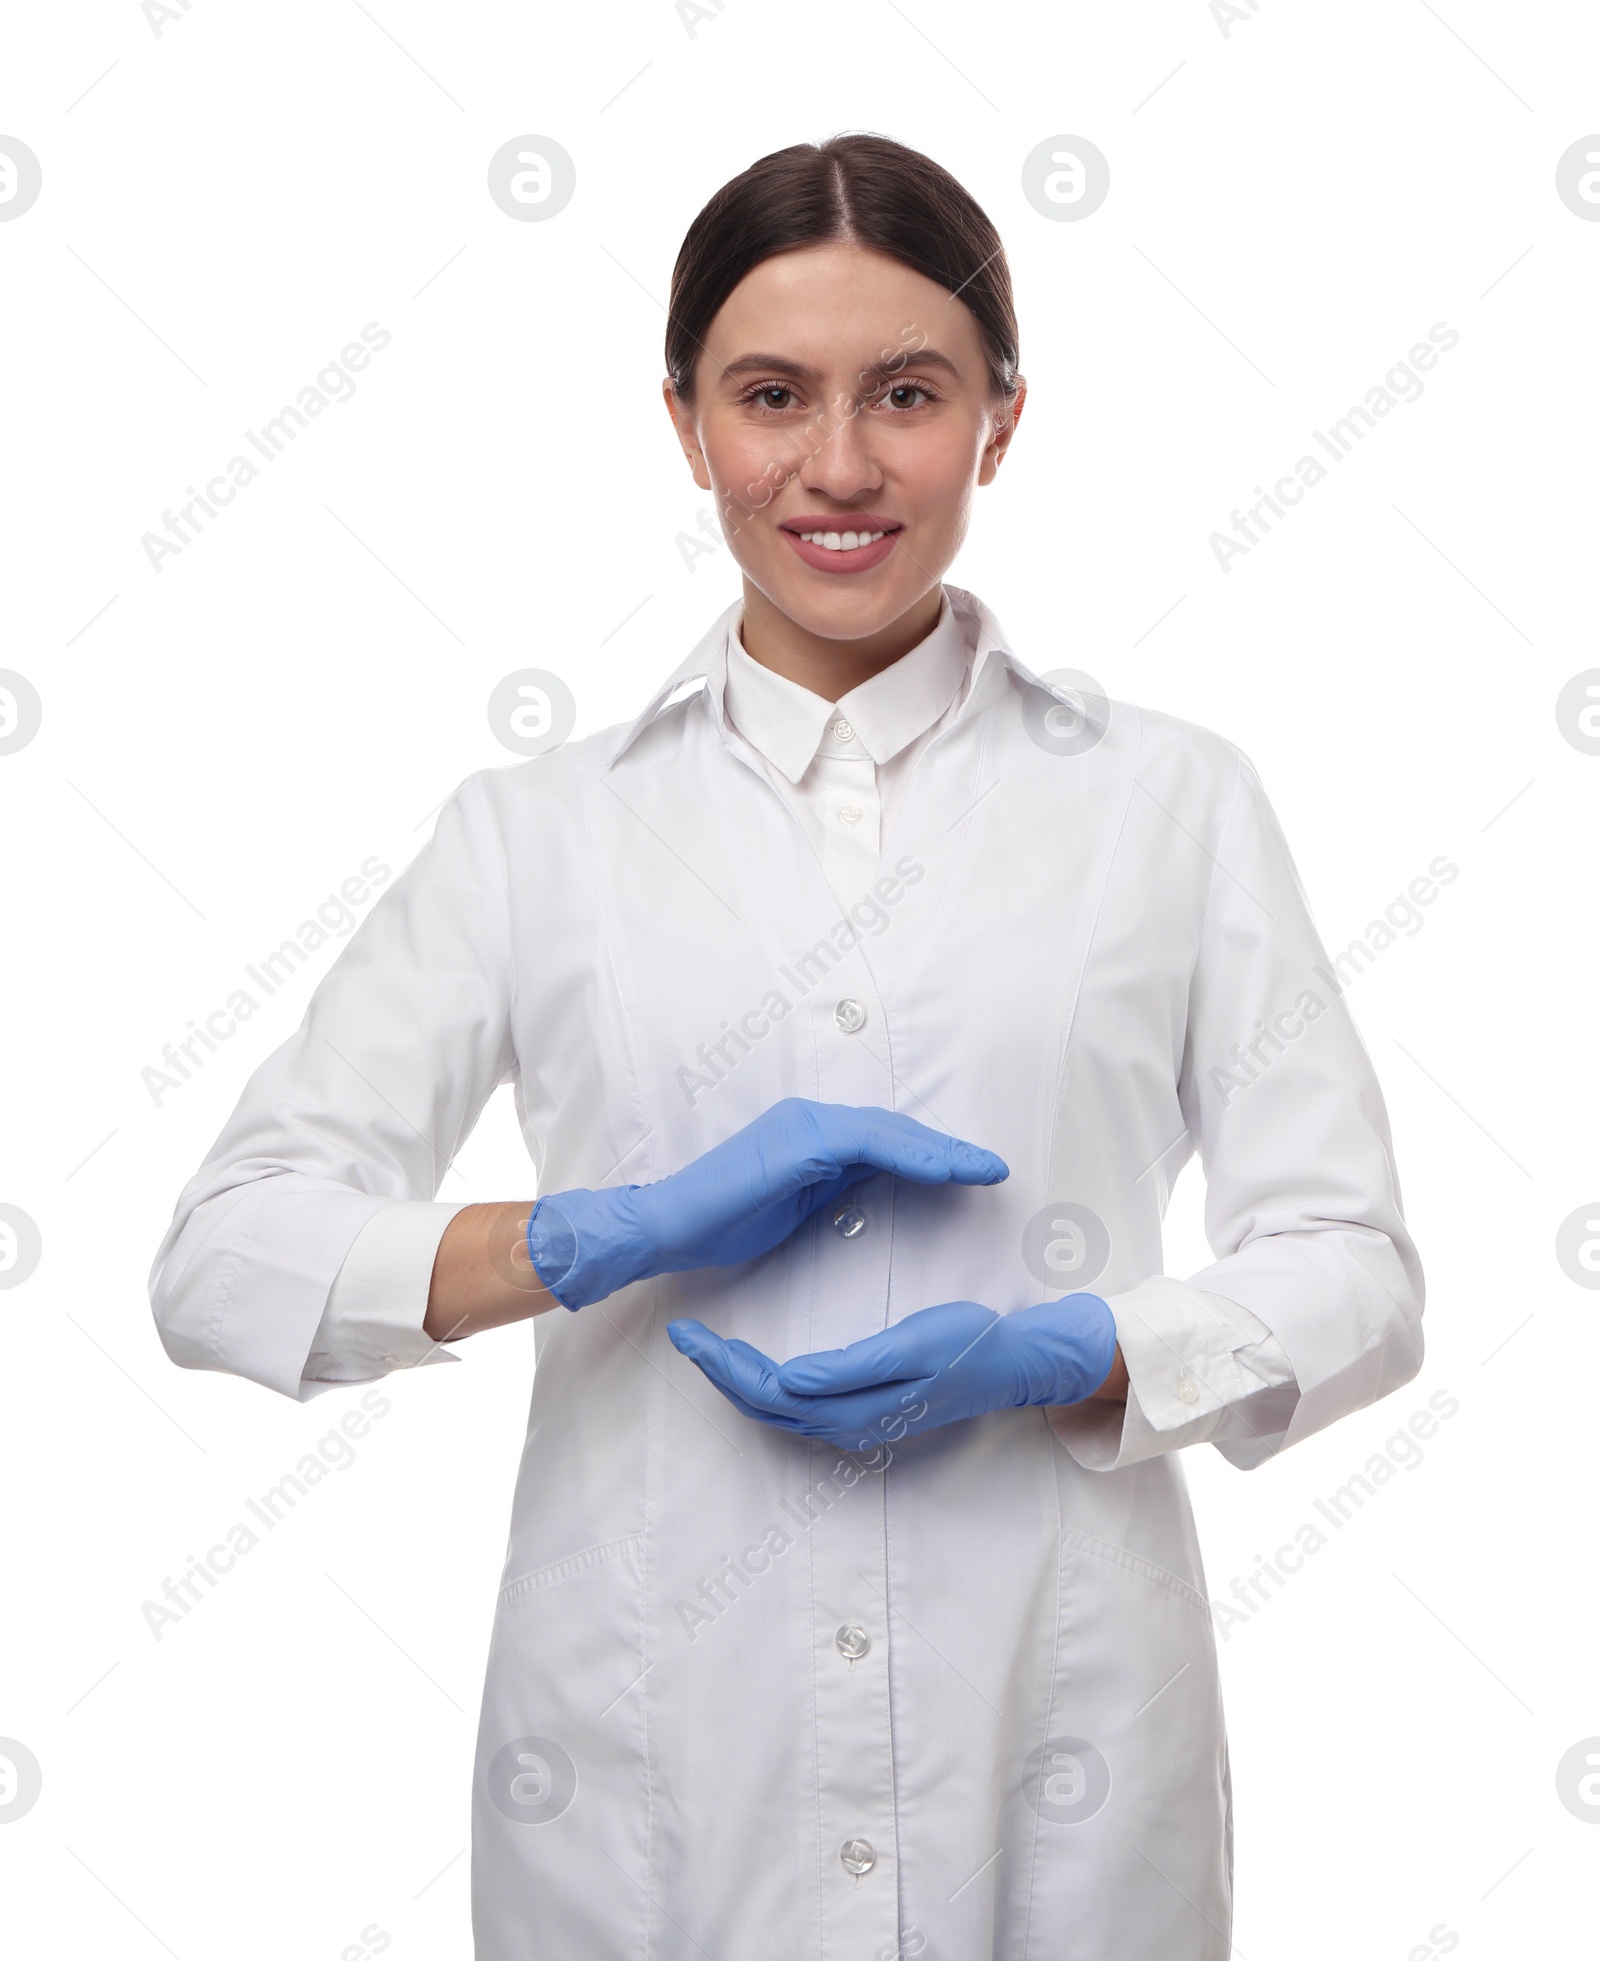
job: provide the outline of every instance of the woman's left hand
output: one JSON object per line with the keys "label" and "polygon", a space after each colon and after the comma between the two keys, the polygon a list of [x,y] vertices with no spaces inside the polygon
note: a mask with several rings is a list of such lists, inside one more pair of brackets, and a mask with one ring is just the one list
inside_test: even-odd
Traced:
{"label": "woman's left hand", "polygon": [[747,1342],[720,1337],[695,1319],[669,1322],[668,1336],[746,1416],[863,1453],[928,1429],[1006,1408],[1072,1404],[1094,1394],[1110,1373],[1116,1353],[1116,1327],[1107,1303],[1092,1293],[1077,1293],[1005,1316],[971,1301],[951,1301],[912,1313],[890,1328],[841,1349],[801,1355],[779,1365]]}

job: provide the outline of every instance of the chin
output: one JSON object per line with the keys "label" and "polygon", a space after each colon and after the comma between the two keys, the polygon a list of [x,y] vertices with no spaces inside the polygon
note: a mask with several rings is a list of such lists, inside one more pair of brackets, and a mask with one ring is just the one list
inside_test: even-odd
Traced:
{"label": "chin", "polygon": [[925,587],[908,588],[902,579],[884,580],[869,573],[855,577],[818,574],[800,579],[765,580],[752,577],[773,604],[806,631],[821,638],[845,640],[863,639],[888,627],[913,605]]}

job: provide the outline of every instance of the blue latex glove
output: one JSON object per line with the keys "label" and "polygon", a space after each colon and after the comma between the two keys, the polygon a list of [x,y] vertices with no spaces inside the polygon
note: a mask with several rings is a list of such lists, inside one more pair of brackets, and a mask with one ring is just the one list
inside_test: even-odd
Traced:
{"label": "blue latex glove", "polygon": [[676,1319],[668,1325],[669,1337],[745,1415],[861,1453],[944,1424],[1007,1408],[1072,1404],[1091,1394],[1105,1380],[1114,1359],[1117,1331],[1108,1303],[1092,1293],[1077,1293],[1004,1316],[971,1301],[951,1301],[912,1313],[888,1329],[841,1349],[801,1355],[779,1365],[744,1341],[723,1339],[692,1318]]}
{"label": "blue latex glove", "polygon": [[995,1184],[1010,1174],[999,1156],[895,1112],[787,1098],[681,1170],[651,1184],[556,1193],[537,1200],[526,1231],[529,1256],[542,1283],[563,1306],[576,1310],[636,1281],[669,1272],[742,1263],[772,1250],[812,1215],[879,1171],[923,1183]]}

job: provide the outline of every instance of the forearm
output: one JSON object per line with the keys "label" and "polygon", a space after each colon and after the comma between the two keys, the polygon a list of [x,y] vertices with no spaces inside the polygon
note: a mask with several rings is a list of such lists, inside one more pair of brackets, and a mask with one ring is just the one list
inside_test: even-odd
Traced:
{"label": "forearm", "polygon": [[[434,1342],[454,1342],[481,1331],[529,1318],[559,1304],[543,1285],[528,1256],[527,1231],[531,1201],[510,1201],[464,1206],[449,1222],[439,1242],[432,1270],[423,1331]],[[1120,1346],[1116,1347],[1108,1373],[1088,1399],[1118,1402],[1127,1400],[1128,1374]]]}
{"label": "forearm", "polygon": [[1115,1349],[1111,1368],[1099,1387],[1091,1393],[1089,1400],[1101,1400],[1125,1402],[1128,1394],[1129,1378],[1120,1343]]}
{"label": "forearm", "polygon": [[464,1206],[450,1221],[439,1243],[433,1266],[423,1330],[434,1341],[453,1341],[544,1312],[558,1304],[540,1281],[527,1255],[526,1232],[532,1201],[510,1201]]}

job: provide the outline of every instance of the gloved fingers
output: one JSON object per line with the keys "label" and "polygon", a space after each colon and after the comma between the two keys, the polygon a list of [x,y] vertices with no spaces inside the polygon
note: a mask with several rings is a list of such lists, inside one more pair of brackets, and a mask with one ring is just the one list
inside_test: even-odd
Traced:
{"label": "gloved fingers", "polygon": [[798,1355],[778,1366],[777,1381],[783,1390],[802,1396],[828,1396],[875,1387],[925,1374],[926,1370],[912,1364],[898,1328],[891,1328],[844,1347]]}
{"label": "gloved fingers", "polygon": [[778,1384],[776,1364],[748,1343],[720,1337],[696,1320],[687,1317],[668,1323],[669,1340],[689,1359],[695,1362],[718,1389],[750,1414],[766,1419],[803,1415],[795,1398],[788,1396]]}
{"label": "gloved fingers", "polygon": [[669,1322],[668,1333],[675,1346],[698,1366],[726,1398],[746,1416],[802,1435],[815,1436],[845,1450],[870,1452],[881,1447],[886,1435],[907,1435],[905,1404],[917,1402],[914,1393],[905,1383],[850,1397],[801,1397],[786,1392],[778,1383],[776,1367],[767,1356],[741,1340],[720,1338],[697,1321],[686,1318]]}
{"label": "gloved fingers", "polygon": [[996,1184],[1009,1175],[1009,1166],[995,1153],[960,1138],[945,1134],[901,1113],[874,1108],[819,1104],[815,1106],[820,1136],[837,1166],[856,1164],[924,1183]]}
{"label": "gloved fingers", "polygon": [[847,1198],[850,1192],[877,1173],[871,1165],[853,1164],[838,1171],[832,1176],[824,1176],[804,1190],[797,1201],[800,1223],[820,1213],[826,1218]]}
{"label": "gloved fingers", "polygon": [[[924,1423],[930,1408],[924,1393],[927,1383],[901,1380],[857,1391],[802,1399],[818,1435],[839,1448],[866,1455],[933,1425]],[[949,1420],[938,1416],[933,1422]]]}
{"label": "gloved fingers", "polygon": [[778,1385],[799,1395],[832,1396],[892,1383],[925,1380],[962,1361],[980,1347],[985,1333],[1000,1317],[978,1303],[960,1301],[941,1304],[913,1313],[891,1327],[842,1348],[793,1357],[777,1369]]}
{"label": "gloved fingers", "polygon": [[[915,1426],[908,1420],[911,1414],[926,1414],[927,1404],[920,1394],[921,1384],[899,1382],[838,1396],[795,1396],[776,1390],[757,1403],[718,1383],[729,1400],[755,1419],[825,1441],[841,1449],[869,1454],[886,1443],[908,1435]],[[738,1359],[730,1358],[730,1379],[739,1383]]]}
{"label": "gloved fingers", "polygon": [[786,1429],[798,1434],[807,1434],[799,1419],[759,1408],[747,1402],[723,1382],[719,1381],[703,1370],[727,1402],[742,1415],[751,1420]]}
{"label": "gloved fingers", "polygon": [[800,1189],[830,1180],[849,1166],[866,1166],[866,1173],[884,1171],[923,1183],[993,1184],[1008,1176],[1008,1166],[995,1153],[933,1129],[903,1114],[886,1110],[787,1097],[715,1150],[735,1148],[745,1167],[752,1202],[760,1206]]}
{"label": "gloved fingers", "polygon": [[[820,1213],[826,1215],[848,1197],[850,1192],[878,1174],[880,1167],[873,1162],[859,1161],[846,1166],[831,1177],[824,1177],[803,1192],[798,1201],[802,1221]],[[945,1182],[973,1182],[951,1178]],[[930,1177],[919,1182],[940,1182]]]}
{"label": "gloved fingers", "polygon": [[797,1415],[803,1413],[793,1405],[797,1402],[782,1389],[777,1376],[777,1364],[754,1346],[737,1338],[728,1338],[721,1341],[720,1360],[732,1391],[756,1409],[780,1416]]}

